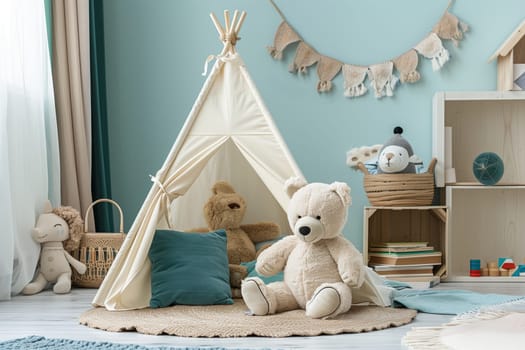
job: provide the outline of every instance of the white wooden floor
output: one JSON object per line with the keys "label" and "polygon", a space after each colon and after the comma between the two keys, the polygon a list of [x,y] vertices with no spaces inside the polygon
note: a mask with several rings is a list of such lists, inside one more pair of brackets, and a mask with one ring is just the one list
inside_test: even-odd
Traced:
{"label": "white wooden floor", "polygon": [[[33,335],[39,335],[51,338],[63,338],[136,344],[149,346],[200,347],[250,348],[307,349],[379,349],[383,350],[406,349],[401,344],[401,339],[412,327],[440,325],[449,321],[452,316],[419,313],[414,322],[405,326],[367,333],[309,337],[266,338],[260,337],[236,338],[187,338],[171,336],[149,336],[133,332],[115,333],[93,329],[79,324],[78,319],[80,314],[91,307],[90,303],[95,293],[94,289],[74,289],[70,294],[56,295],[49,291],[32,296],[15,296],[9,301],[0,301],[0,341]],[[525,295],[525,283],[482,283],[476,284],[454,283],[441,283],[436,289],[468,289],[480,292],[519,295]]]}

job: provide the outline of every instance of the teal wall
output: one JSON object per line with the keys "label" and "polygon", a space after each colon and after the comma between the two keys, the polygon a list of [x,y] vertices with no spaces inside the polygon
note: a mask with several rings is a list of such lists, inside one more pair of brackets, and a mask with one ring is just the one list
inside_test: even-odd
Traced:
{"label": "teal wall", "polygon": [[[122,204],[126,214],[126,227],[130,226],[151,185],[148,174],[155,174],[167,155],[205,79],[201,75],[205,58],[210,54],[219,53],[222,47],[209,16],[210,11],[216,13],[222,21],[223,10],[245,9],[247,17],[241,32],[242,39],[237,46],[267,106],[298,164],[310,182],[345,181],[352,187],[353,201],[345,233],[358,247],[362,246],[362,209],[368,202],[362,186],[362,174],[349,169],[345,163],[346,153],[350,148],[384,142],[391,134],[394,126],[401,125],[417,154],[427,162],[431,158],[432,118],[432,97],[436,91],[491,90],[496,88],[496,62],[486,63],[489,57],[521,22],[525,15],[525,2],[521,0],[490,1],[486,0],[456,0],[451,11],[471,27],[457,49],[450,41],[445,43],[452,57],[441,71],[433,73],[430,61],[420,57],[419,70],[423,78],[417,83],[398,87],[393,98],[376,99],[371,91],[363,97],[348,99],[343,96],[343,84],[341,74],[334,81],[334,90],[327,94],[318,94],[315,88],[317,80],[315,68],[306,77],[289,74],[287,68],[294,56],[289,50],[282,61],[274,61],[265,48],[272,43],[280,18],[268,1],[214,0],[183,1],[163,0],[113,0],[104,2],[106,40],[108,109],[113,197]],[[448,0],[372,0],[364,1],[322,0],[275,0],[291,25],[318,51],[347,63],[367,65],[384,61],[403,53],[421,40],[438,20],[448,4]]]}

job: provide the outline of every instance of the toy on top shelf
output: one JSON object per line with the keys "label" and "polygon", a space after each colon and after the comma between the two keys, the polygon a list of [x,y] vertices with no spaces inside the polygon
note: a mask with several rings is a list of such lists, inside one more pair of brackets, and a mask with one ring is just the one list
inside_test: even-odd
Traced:
{"label": "toy on top shelf", "polygon": [[414,153],[412,147],[408,141],[402,137],[403,129],[399,126],[394,128],[394,135],[382,145],[366,146],[351,149],[347,153],[347,165],[353,169],[360,170],[364,173],[364,186],[370,203],[375,206],[422,206],[431,204],[434,193],[434,169],[437,159],[432,159],[426,172],[418,173],[416,165],[422,165],[421,161]]}
{"label": "toy on top shelf", "polygon": [[504,165],[502,160],[496,153],[490,152],[484,152],[476,157],[473,163],[473,171],[474,175],[479,182],[484,185],[494,185],[503,177],[504,171]]}
{"label": "toy on top shelf", "polygon": [[402,136],[403,130],[400,126],[396,126],[393,131],[394,135],[383,145],[379,153],[377,165],[378,167],[378,174],[386,173],[390,174],[397,173],[416,173],[416,164],[422,164],[418,157],[414,153],[411,144]]}

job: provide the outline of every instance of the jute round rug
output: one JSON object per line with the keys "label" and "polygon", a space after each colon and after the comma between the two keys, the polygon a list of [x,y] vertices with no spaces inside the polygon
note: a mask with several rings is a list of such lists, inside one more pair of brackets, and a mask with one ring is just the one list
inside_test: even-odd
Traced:
{"label": "jute round rug", "polygon": [[154,335],[164,334],[188,337],[238,337],[253,336],[276,337],[299,336],[312,336],[326,334],[355,333],[373,331],[403,325],[411,322],[418,312],[412,309],[392,308],[386,308],[374,306],[353,306],[349,312],[336,318],[327,320],[311,319],[305,316],[304,310],[296,310],[268,316],[251,316],[246,314],[247,308],[241,299],[236,299],[234,305],[194,306],[176,305],[171,307],[155,309],[145,309],[126,311],[109,311],[104,308],[94,308],[83,313],[80,317],[80,323],[90,327],[114,332],[127,331],[136,331],[140,333]]}

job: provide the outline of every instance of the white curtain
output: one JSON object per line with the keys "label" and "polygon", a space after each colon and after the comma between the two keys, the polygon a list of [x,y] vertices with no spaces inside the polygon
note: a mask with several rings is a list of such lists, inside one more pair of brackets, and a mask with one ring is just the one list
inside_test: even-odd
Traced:
{"label": "white curtain", "polygon": [[33,278],[39,255],[40,246],[32,240],[31,231],[46,199],[50,199],[55,207],[60,205],[60,171],[56,122],[44,5],[43,0],[0,0],[0,224],[0,300],[5,300],[18,293]]}

